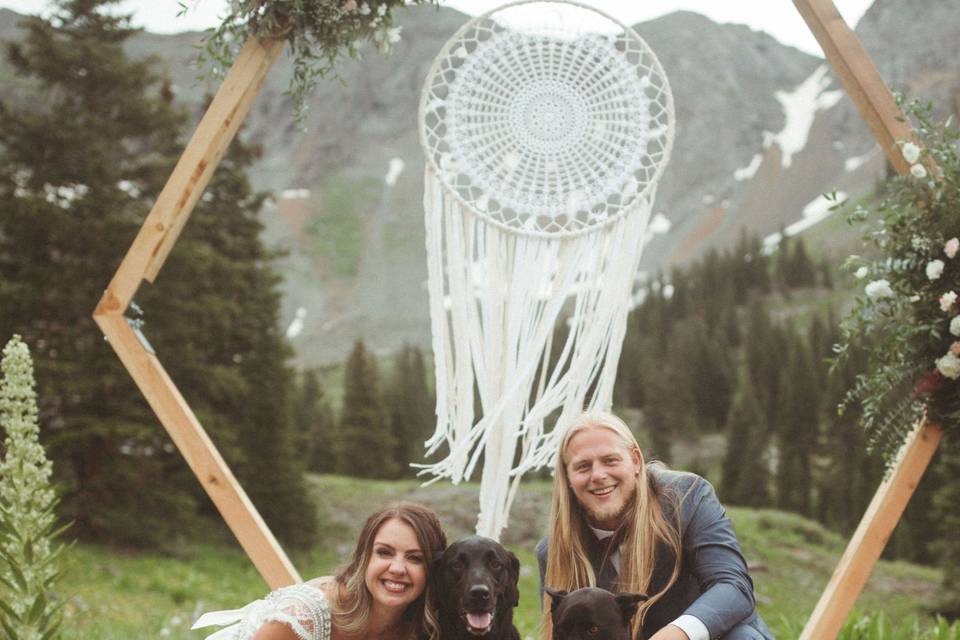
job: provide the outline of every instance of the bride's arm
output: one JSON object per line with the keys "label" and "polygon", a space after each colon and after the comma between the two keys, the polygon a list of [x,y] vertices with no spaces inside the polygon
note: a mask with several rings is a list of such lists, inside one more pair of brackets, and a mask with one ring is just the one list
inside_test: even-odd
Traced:
{"label": "bride's arm", "polygon": [[253,636],[250,640],[299,640],[297,635],[290,626],[281,622],[268,622],[261,627]]}
{"label": "bride's arm", "polygon": [[232,638],[239,640],[330,640],[331,628],[331,614],[326,595],[327,586],[316,580],[309,583],[284,587],[272,592],[263,599],[252,602],[241,609],[206,613],[191,628],[229,625],[209,636],[206,640]]}

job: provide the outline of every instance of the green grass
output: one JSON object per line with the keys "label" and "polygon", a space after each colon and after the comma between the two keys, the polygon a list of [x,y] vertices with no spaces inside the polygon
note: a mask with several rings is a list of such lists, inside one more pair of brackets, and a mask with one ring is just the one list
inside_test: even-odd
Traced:
{"label": "green grass", "polygon": [[[80,544],[71,551],[71,567],[59,590],[67,600],[66,640],[150,638],[202,638],[209,633],[187,631],[194,617],[204,611],[237,607],[264,594],[266,587],[240,548],[232,544],[187,544],[178,546],[175,554],[136,552]],[[775,511],[733,508],[729,511],[754,577],[760,611],[779,638],[795,638],[819,597],[847,541],[802,517]],[[385,500],[414,499],[436,508],[452,540],[471,532],[475,517],[477,486],[437,484],[423,489],[417,481],[369,481],[337,476],[310,476],[309,481],[321,513],[321,530],[314,550],[291,556],[303,578],[330,574],[339,562],[348,557],[364,517]],[[862,625],[869,635],[844,635],[845,640],[915,638],[900,629],[916,618],[917,629],[933,628],[936,622],[924,612],[937,596],[941,574],[935,569],[896,562],[880,562],[857,606],[858,613],[884,612],[886,622],[872,618]],[[523,637],[536,637],[539,624],[538,575],[533,548],[546,524],[550,483],[539,481],[524,484],[503,539],[521,560],[521,600],[514,619]],[[929,636],[938,640],[954,640],[956,635]]]}
{"label": "green grass", "polygon": [[321,188],[321,202],[319,210],[314,213],[305,230],[305,251],[316,261],[320,263],[323,272],[340,277],[351,277],[357,274],[363,253],[365,240],[364,225],[377,201],[377,182],[371,178],[353,180],[331,181]]}
{"label": "green grass", "polygon": [[[729,512],[751,568],[760,612],[778,637],[793,638],[815,605],[847,543],[844,538],[801,516],[770,510],[757,510],[730,508]],[[936,569],[899,562],[880,562],[857,605],[858,612],[882,611],[895,620],[901,620],[913,614],[923,614],[925,606],[931,604],[938,591],[941,574]]]}

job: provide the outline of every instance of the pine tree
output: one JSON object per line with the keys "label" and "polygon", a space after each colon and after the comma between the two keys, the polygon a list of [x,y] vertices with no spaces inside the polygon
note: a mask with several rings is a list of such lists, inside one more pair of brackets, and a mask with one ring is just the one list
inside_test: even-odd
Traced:
{"label": "pine tree", "polygon": [[938,559],[937,564],[943,568],[943,593],[940,602],[936,603],[938,612],[954,618],[960,616],[960,538],[956,535],[960,527],[960,511],[957,507],[960,502],[960,441],[954,432],[947,432],[940,447],[941,454],[942,480],[934,495],[934,514],[940,536],[936,548]]}
{"label": "pine tree", "polygon": [[395,458],[399,463],[397,471],[400,477],[414,475],[414,471],[409,467],[410,463],[424,461],[424,442],[433,432],[435,424],[434,415],[434,400],[427,385],[426,372],[422,352],[417,348],[405,344],[395,355],[393,373],[387,394],[387,400],[390,430],[397,444]]}
{"label": "pine tree", "polygon": [[722,494],[725,502],[747,506],[767,506],[769,502],[769,470],[766,452],[768,440],[767,425],[746,371],[740,373],[735,397],[727,422],[727,438],[726,451],[722,467]]}
{"label": "pine tree", "polygon": [[809,349],[804,341],[791,334],[787,359],[787,374],[781,378],[783,410],[778,429],[777,503],[779,508],[795,511],[804,515],[811,515],[812,471],[813,456],[819,432],[819,399],[817,379]]}
{"label": "pine tree", "polygon": [[671,365],[681,370],[680,379],[686,381],[686,385],[689,389],[688,396],[692,398],[697,424],[701,430],[715,430],[722,427],[729,411],[734,384],[733,371],[729,349],[716,337],[710,338],[704,320],[697,318],[686,321],[683,328],[677,335],[677,346]]}
{"label": "pine tree", "polygon": [[68,484],[63,507],[81,535],[107,535],[108,526],[132,544],[155,531],[158,539],[173,532],[166,524],[192,508],[192,499],[181,491],[161,492],[172,455],[162,449],[167,440],[154,434],[159,430],[140,394],[92,322],[90,313],[173,163],[183,118],[161,95],[162,82],[147,63],[129,61],[123,51],[123,42],[134,32],[125,18],[103,15],[101,2],[60,2],[51,19],[29,18],[24,42],[9,46],[8,57],[17,73],[36,82],[45,99],[25,104],[0,103],[0,265],[0,335],[19,331],[33,348],[38,381],[43,389],[42,424],[59,477]]}
{"label": "pine tree", "polygon": [[780,233],[781,238],[774,255],[774,280],[776,287],[784,293],[784,295],[789,295],[790,281],[789,273],[791,268],[790,257],[792,246],[792,242],[790,237],[786,235],[785,229],[781,228]]}
{"label": "pine tree", "polygon": [[[173,105],[169,84],[155,72],[152,61],[130,61],[123,44],[134,32],[127,17],[106,15],[107,0],[61,0],[51,19],[30,18],[24,42],[10,47],[9,57],[18,73],[35,81],[45,99],[29,104],[0,103],[0,296],[0,332],[19,330],[34,348],[38,380],[45,391],[42,426],[61,481],[67,485],[63,507],[80,535],[138,545],[163,543],[184,534],[206,501],[195,479],[90,318],[91,311],[182,150],[187,117]],[[235,143],[216,173],[154,287],[142,286],[136,301],[146,313],[144,330],[171,376],[266,519],[283,538],[287,531],[308,534],[312,518],[294,447],[288,400],[291,377],[286,361],[290,353],[278,329],[279,295],[269,253],[262,247],[258,214],[264,196],[253,193],[244,174],[256,151]],[[301,522],[283,524],[296,513]]]}
{"label": "pine tree", "polygon": [[[819,448],[821,463],[815,479],[818,519],[829,527],[848,535],[853,532],[873,495],[882,477],[882,464],[878,458],[867,453],[863,430],[860,425],[859,407],[851,406],[842,415],[838,414],[837,408],[849,389],[853,388],[858,373],[865,369],[864,351],[852,350],[840,367],[835,368],[826,376],[821,413],[822,433]],[[843,455],[842,462],[838,463],[837,455]]]}
{"label": "pine tree", "polygon": [[744,361],[754,392],[757,396],[770,434],[776,430],[781,412],[780,403],[780,379],[783,374],[784,357],[782,332],[772,324],[763,300],[760,296],[752,296],[748,304],[745,333],[749,338],[745,343]]}
{"label": "pine tree", "polygon": [[30,640],[39,640],[52,637],[61,624],[61,605],[53,602],[51,596],[60,573],[60,557],[63,547],[56,544],[55,510],[59,502],[51,485],[52,465],[40,443],[33,367],[28,348],[16,334],[4,348],[2,364],[3,379],[0,385],[0,425],[6,434],[4,443],[5,455],[0,465],[0,582],[0,625],[8,637]]}
{"label": "pine tree", "polygon": [[816,282],[816,269],[808,254],[802,237],[798,237],[795,241],[791,243],[792,249],[789,256],[787,258],[786,269],[784,276],[786,285],[791,288],[798,288],[815,286]]}
{"label": "pine tree", "polygon": [[357,340],[345,364],[344,379],[344,397],[340,423],[340,431],[343,447],[339,455],[342,473],[362,477],[395,478],[399,466],[395,456],[397,444],[384,413],[376,360],[368,353],[362,340]]}
{"label": "pine tree", "polygon": [[303,454],[309,471],[320,473],[333,472],[336,468],[335,435],[333,431],[335,423],[330,405],[324,396],[317,370],[312,368],[304,371],[300,377],[300,382],[294,391],[293,419],[297,436],[300,444],[298,448]]}
{"label": "pine tree", "polygon": [[823,258],[820,262],[818,267],[819,279],[819,285],[826,289],[833,289],[833,267],[827,258]]}

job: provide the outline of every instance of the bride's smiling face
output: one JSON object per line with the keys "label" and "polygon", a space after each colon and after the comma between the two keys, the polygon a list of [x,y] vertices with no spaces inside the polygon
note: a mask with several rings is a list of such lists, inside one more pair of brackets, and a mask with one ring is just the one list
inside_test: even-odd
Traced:
{"label": "bride's smiling face", "polygon": [[366,586],[372,596],[375,607],[396,608],[404,609],[416,600],[424,591],[426,584],[426,571],[424,555],[414,529],[400,519],[392,518],[383,523],[374,538],[370,556],[364,575]]}

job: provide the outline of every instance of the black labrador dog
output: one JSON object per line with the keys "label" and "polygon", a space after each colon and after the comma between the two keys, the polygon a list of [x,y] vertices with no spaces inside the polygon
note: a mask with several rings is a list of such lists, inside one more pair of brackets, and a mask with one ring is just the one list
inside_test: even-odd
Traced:
{"label": "black labrador dog", "polygon": [[646,596],[630,593],[613,594],[600,588],[588,587],[569,592],[546,589],[551,597],[551,616],[553,629],[552,640],[644,640],[642,637],[632,639],[631,622],[638,608],[639,603],[647,599]]}
{"label": "black labrador dog", "polygon": [[519,640],[519,634],[512,622],[513,608],[519,604],[519,562],[516,556],[494,540],[478,536],[472,536],[451,544],[442,555],[434,560],[430,573],[430,594],[439,617],[440,635],[443,640]]}

